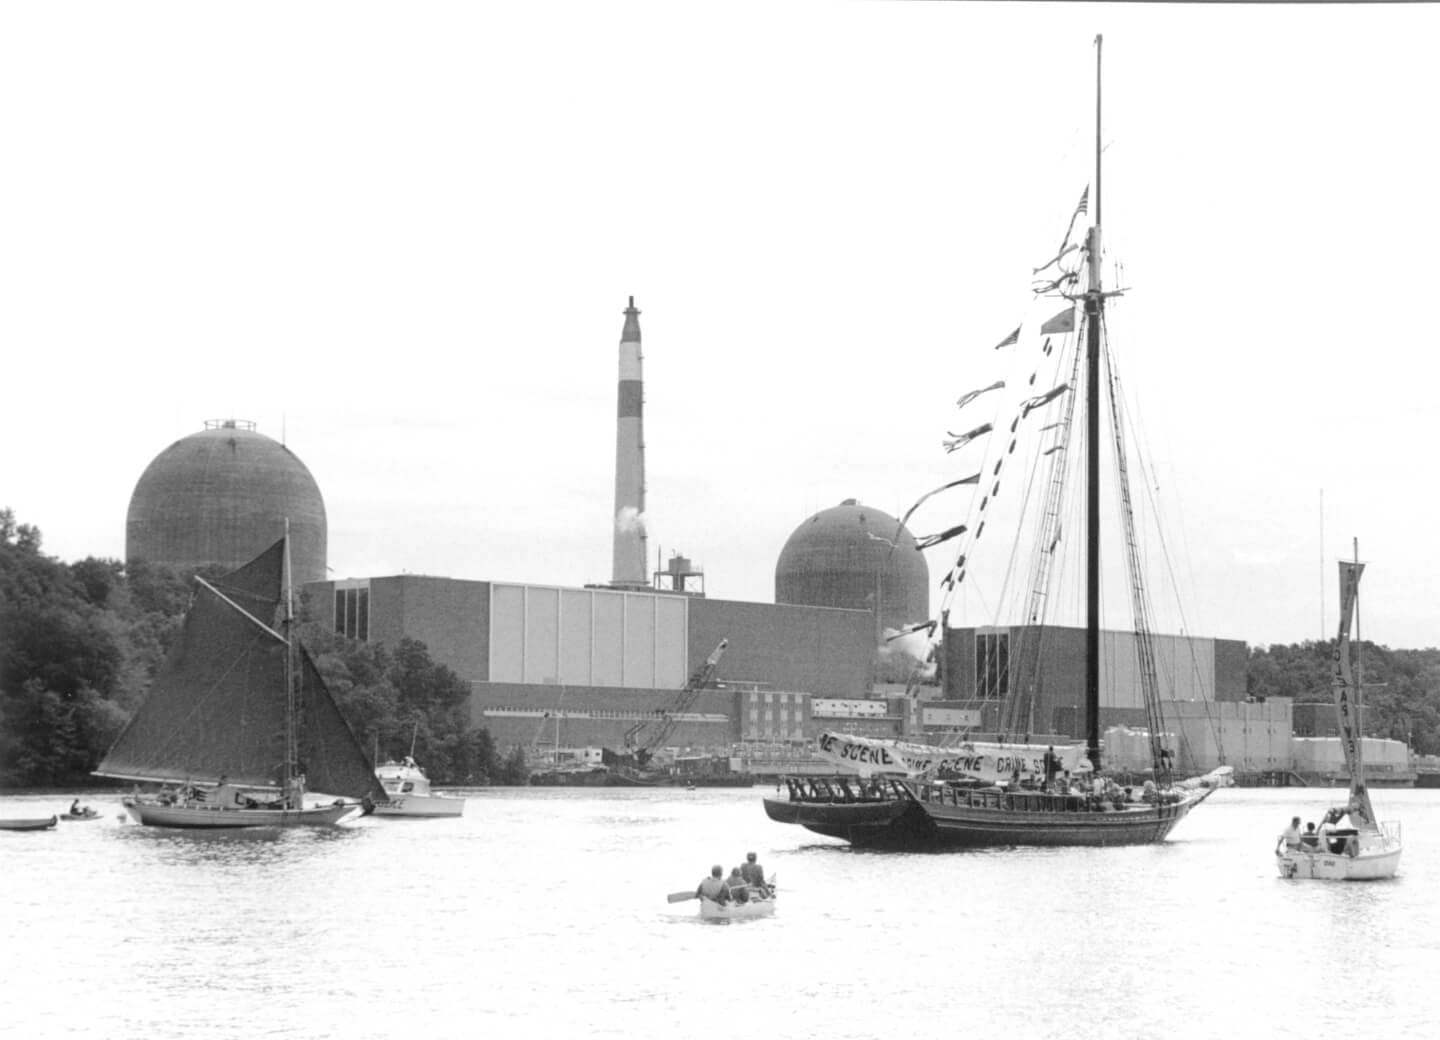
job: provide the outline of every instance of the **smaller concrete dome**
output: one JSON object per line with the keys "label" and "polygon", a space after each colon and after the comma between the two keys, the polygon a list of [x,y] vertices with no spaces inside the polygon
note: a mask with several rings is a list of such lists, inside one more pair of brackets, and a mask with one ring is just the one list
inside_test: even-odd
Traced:
{"label": "smaller concrete dome", "polygon": [[180,439],[158,455],[143,472],[131,496],[126,523],[126,558],[191,570],[210,565],[240,567],[283,536],[288,519],[291,541],[291,567],[295,585],[326,579],[327,527],[325,509],[319,487],[306,466],[288,447],[254,430],[254,423],[232,419],[207,421],[203,430]]}
{"label": "smaller concrete dome", "polygon": [[929,619],[929,567],[913,536],[895,517],[849,498],[837,506],[819,512],[797,527],[782,549],[776,568],[776,603],[873,610],[878,590],[881,624],[892,629]]}

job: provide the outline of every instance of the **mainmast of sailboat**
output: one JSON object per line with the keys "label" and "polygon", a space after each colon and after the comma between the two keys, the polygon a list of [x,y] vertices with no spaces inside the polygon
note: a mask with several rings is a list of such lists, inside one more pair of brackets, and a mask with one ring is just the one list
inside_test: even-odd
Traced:
{"label": "mainmast of sailboat", "polygon": [[282,799],[288,807],[299,809],[301,805],[288,805],[295,788],[295,778],[298,758],[297,707],[295,644],[293,629],[293,595],[289,522],[287,517],[284,528],[283,572],[284,586],[282,632],[286,645],[285,656],[286,707],[285,726],[285,756],[282,772]]}
{"label": "mainmast of sailboat", "polygon": [[1087,241],[1088,283],[1085,298],[1086,328],[1086,496],[1087,511],[1086,536],[1086,602],[1087,606],[1085,696],[1087,756],[1095,770],[1100,768],[1099,681],[1100,572],[1100,496],[1099,492],[1100,450],[1100,370],[1101,330],[1104,300],[1101,279],[1101,54],[1103,36],[1096,35],[1096,125],[1094,219]]}

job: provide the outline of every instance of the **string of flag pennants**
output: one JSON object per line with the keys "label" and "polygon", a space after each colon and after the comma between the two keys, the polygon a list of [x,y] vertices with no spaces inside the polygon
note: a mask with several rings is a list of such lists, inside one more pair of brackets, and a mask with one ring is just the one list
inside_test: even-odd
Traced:
{"label": "string of flag pennants", "polygon": [[[1041,349],[1042,358],[1052,354],[1052,336],[1073,333],[1076,328],[1076,303],[1066,292],[1078,284],[1079,270],[1067,270],[1062,261],[1081,250],[1079,244],[1070,241],[1078,220],[1088,212],[1088,184],[1084,189],[1057,251],[1050,260],[1031,271],[1037,277],[1031,288],[1034,296],[1058,295],[1067,297],[1067,305],[1041,324],[1039,334],[1045,337]],[[1005,460],[1014,453],[1017,443],[1016,433],[1020,422],[1036,410],[1045,407],[1070,389],[1069,383],[1063,383],[1043,393],[1026,398],[1018,404],[1018,413],[1009,426],[1010,439],[1005,452],[992,467],[990,490],[982,497],[978,510],[980,518],[971,538],[972,546],[984,532],[986,508],[998,495],[1001,485],[1000,476]],[[959,486],[979,484],[983,474],[978,472],[941,485],[927,492],[914,502],[899,521],[895,540],[876,538],[895,548],[901,531],[919,507],[936,495]],[[993,423],[986,422],[964,432],[947,431],[947,439],[941,443],[947,454],[955,452],[995,430]],[[941,544],[968,532],[969,524],[958,524],[939,532],[915,539],[915,549],[921,550]],[[962,552],[940,583],[942,588],[952,591],[965,579],[968,553]],[[963,409],[981,396],[1006,387],[1005,380],[996,380],[990,384],[964,393],[956,401],[957,409]],[[995,351],[1018,345],[1023,322],[994,346]],[[890,639],[922,630],[933,631],[938,621],[933,621],[905,626]],[[1042,458],[1065,448],[1063,441],[1043,451]],[[1026,385],[1033,388],[1039,369],[1031,372]],[[1058,428],[1062,423],[1051,423],[1041,428],[1042,432]],[[1054,268],[1055,274],[1038,277]],[[1060,541],[1058,528],[1054,542]]]}
{"label": "string of flag pennants", "polygon": [[[1083,191],[1058,249],[1052,258],[1031,271],[1037,278],[1031,287],[1034,296],[1065,295],[1079,282],[1078,270],[1067,270],[1064,260],[1080,250],[1079,244],[1070,242],[1078,220],[1088,212],[1088,184]],[[990,491],[983,495],[978,508],[979,519],[971,538],[972,546],[984,533],[986,508],[999,495],[1003,463],[1016,450],[1018,425],[1033,412],[1051,403],[1071,388],[1067,382],[1042,393],[1028,397],[1019,402],[1016,415],[1009,427],[1010,439],[1005,451],[992,467]],[[1065,306],[1040,325],[1039,335],[1045,337],[1040,352],[1042,357],[1050,357],[1053,348],[1051,336],[1074,333],[1077,324],[1075,300],[1067,298]],[[962,433],[949,431],[942,445],[947,453],[955,452],[994,430],[993,423],[984,423]],[[963,582],[966,575],[967,553],[961,553],[940,583],[942,588],[952,591]],[[917,548],[927,548],[968,532],[968,526],[962,524],[917,540]],[[978,484],[981,474],[975,474],[934,489],[923,496],[906,512],[901,527],[920,505],[937,493],[961,484]],[[961,409],[984,394],[1006,387],[1002,379],[989,385],[966,393],[957,400],[957,407]],[[994,346],[996,350],[1018,345],[1024,324],[1018,326]],[[1064,448],[1063,441],[1044,450],[1041,457],[1048,456]],[[1026,386],[1033,387],[1038,376],[1038,368],[1030,373]],[[1046,431],[1060,427],[1060,423],[1050,423],[1041,429]]]}

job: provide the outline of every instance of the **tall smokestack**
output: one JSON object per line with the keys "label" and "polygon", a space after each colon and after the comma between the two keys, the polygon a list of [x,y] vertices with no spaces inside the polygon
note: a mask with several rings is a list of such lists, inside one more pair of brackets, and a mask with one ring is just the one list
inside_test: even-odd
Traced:
{"label": "tall smokestack", "polygon": [[647,555],[645,526],[642,357],[638,310],[631,295],[625,314],[625,321],[619,346],[619,374],[617,424],[615,510],[612,584],[618,586],[649,586],[646,577]]}

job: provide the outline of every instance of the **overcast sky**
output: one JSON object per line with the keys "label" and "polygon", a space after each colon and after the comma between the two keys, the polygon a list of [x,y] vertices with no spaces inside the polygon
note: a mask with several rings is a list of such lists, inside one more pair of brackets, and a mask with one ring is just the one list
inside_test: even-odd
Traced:
{"label": "overcast sky", "polygon": [[[0,9],[0,330],[5,346],[0,502],[43,531],[45,550],[65,560],[123,556],[125,513],[136,479],[159,451],[213,419],[237,417],[290,444],[326,497],[334,577],[413,573],[575,585],[610,578],[617,348],[627,295],[643,310],[650,557],[681,550],[704,568],[711,597],[772,601],[778,552],[804,519],[851,496],[895,515],[971,461],[940,449],[959,395],[996,377],[995,341],[1040,312],[1029,304],[1030,269],[1051,255],[1092,169],[1094,33],[1104,32],[1106,274],[1130,290],[1110,313],[1114,345],[1148,455],[1147,486],[1174,521],[1165,569],[1179,576],[1187,631],[1262,644],[1315,638],[1335,623],[1334,563],[1358,536],[1366,572],[1364,636],[1397,647],[1439,645],[1434,292],[1438,274],[1435,7],[981,4],[775,0],[702,4],[612,3],[9,4]],[[989,624],[999,579],[978,564],[951,622]],[[965,518],[974,502],[963,492],[928,505],[910,526],[922,536]],[[949,545],[928,556],[935,582],[954,558]],[[1003,558],[1009,548],[989,531],[975,548]]]}

